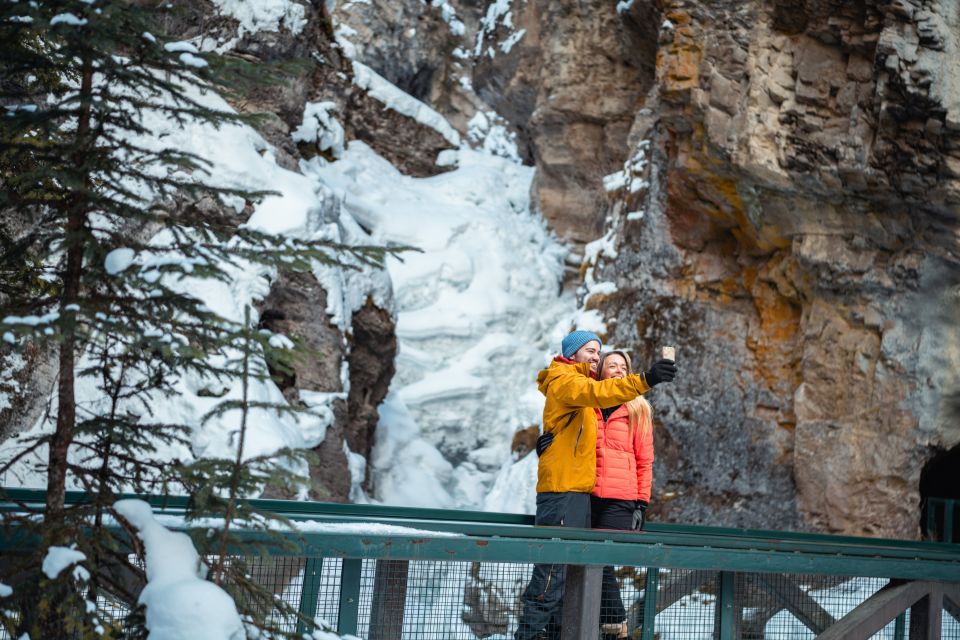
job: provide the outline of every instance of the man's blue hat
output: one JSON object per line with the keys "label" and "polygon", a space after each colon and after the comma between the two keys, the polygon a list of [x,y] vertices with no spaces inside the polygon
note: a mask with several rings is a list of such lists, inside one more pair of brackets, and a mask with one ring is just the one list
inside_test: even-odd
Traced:
{"label": "man's blue hat", "polygon": [[596,341],[602,346],[602,342],[598,336],[593,332],[582,330],[578,330],[572,332],[562,340],[561,349],[561,354],[566,358],[570,358],[582,347],[590,341]]}

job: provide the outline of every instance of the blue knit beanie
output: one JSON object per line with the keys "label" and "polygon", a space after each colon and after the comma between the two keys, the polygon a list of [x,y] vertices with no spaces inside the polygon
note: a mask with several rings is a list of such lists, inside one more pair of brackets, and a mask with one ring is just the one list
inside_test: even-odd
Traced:
{"label": "blue knit beanie", "polygon": [[582,330],[578,330],[572,332],[562,340],[561,349],[562,356],[566,358],[570,358],[582,347],[590,341],[596,341],[602,346],[602,342],[598,336],[593,332]]}

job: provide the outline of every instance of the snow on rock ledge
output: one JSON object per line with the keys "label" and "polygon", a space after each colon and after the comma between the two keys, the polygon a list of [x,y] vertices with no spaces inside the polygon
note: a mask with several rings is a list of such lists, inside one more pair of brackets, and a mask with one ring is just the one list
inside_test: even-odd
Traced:
{"label": "snow on rock ledge", "polygon": [[357,61],[353,61],[354,83],[380,102],[386,107],[409,117],[441,134],[454,147],[460,147],[460,137],[458,133],[443,116],[425,104],[399,89],[367,66]]}
{"label": "snow on rock ledge", "polygon": [[245,0],[213,0],[219,9],[225,14],[236,19],[239,23],[238,35],[242,37],[246,33],[254,33],[260,31],[279,31],[281,25],[289,31],[296,34],[302,31],[306,23],[304,6],[291,0],[261,0],[257,1]]}

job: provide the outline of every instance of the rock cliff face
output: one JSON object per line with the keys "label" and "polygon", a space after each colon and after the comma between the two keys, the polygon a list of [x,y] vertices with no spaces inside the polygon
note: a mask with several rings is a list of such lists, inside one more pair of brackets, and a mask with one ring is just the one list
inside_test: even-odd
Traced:
{"label": "rock cliff face", "polygon": [[[630,120],[629,135],[603,150],[626,162],[606,182],[609,200],[576,207],[585,227],[606,224],[607,241],[588,250],[584,302],[607,318],[607,341],[633,349],[641,363],[653,360],[659,344],[677,344],[681,378],[652,394],[657,416],[656,516],[673,520],[747,526],[798,527],[869,535],[918,536],[920,472],[935,450],[960,443],[960,431],[944,401],[957,385],[957,247],[960,73],[948,63],[957,47],[958,8],[954,2],[635,2],[596,3],[579,14],[539,20],[540,32],[526,44],[538,51],[543,69],[585,66],[593,50],[587,47],[575,64],[557,53],[575,32],[595,32],[608,49],[629,34],[657,28],[644,47],[606,58],[606,73],[589,73],[568,88],[577,117],[619,95],[617,110]],[[477,69],[505,87],[524,85],[526,96],[546,94],[547,105],[560,72],[540,74],[530,63],[539,56],[518,49]],[[526,134],[538,150],[554,145],[581,156],[601,146],[597,140],[557,134],[545,121],[531,116]],[[637,64],[630,74],[609,75],[630,54],[646,61],[655,39],[655,65]],[[571,221],[541,196],[544,214],[561,230]],[[549,175],[551,154],[533,153],[542,176]],[[610,85],[630,77],[634,84],[612,92]],[[591,180],[586,192],[598,193],[603,184]],[[535,12],[535,1],[516,13]]]}
{"label": "rock cliff face", "polygon": [[[958,45],[960,9],[954,0],[709,2],[650,0],[580,2],[571,8],[542,0],[516,0],[506,3],[446,2],[465,26],[462,39],[472,55],[458,63],[473,81],[455,86],[436,73],[421,93],[455,120],[464,116],[453,102],[490,105],[516,129],[524,157],[537,166],[536,196],[553,230],[577,247],[603,234],[605,241],[587,247],[582,291],[585,307],[598,309],[606,320],[608,341],[632,349],[642,363],[654,359],[658,344],[677,344],[682,378],[652,394],[657,414],[656,517],[687,522],[814,529],[868,535],[919,536],[920,473],[934,454],[960,443],[960,429],[949,405],[959,382],[957,221],[960,208],[960,74],[952,64]],[[453,67],[439,57],[440,41],[428,37],[409,47],[398,39],[360,51],[373,66],[400,78]],[[348,15],[351,20],[374,24],[370,6]],[[476,93],[470,100],[450,98],[466,87]],[[404,55],[386,55],[384,47],[400,47]]]}
{"label": "rock cliff face", "polygon": [[[580,245],[599,236],[603,230],[603,217],[596,214],[609,203],[602,186],[602,177],[619,169],[630,153],[628,133],[643,99],[653,82],[656,51],[656,23],[638,9],[637,19],[623,19],[613,2],[558,3],[545,0],[512,3],[511,19],[498,22],[486,35],[474,72],[474,85],[481,96],[517,128],[526,147],[526,156],[537,165],[536,196],[541,210],[559,236]],[[521,33],[521,37],[507,50],[512,35]]]}
{"label": "rock cliff face", "polygon": [[[605,317],[607,341],[633,350],[638,362],[650,362],[661,344],[676,344],[682,376],[675,384],[654,390],[657,448],[655,517],[668,520],[913,537],[919,535],[920,474],[931,457],[960,443],[960,428],[947,403],[959,384],[957,218],[960,211],[960,73],[952,63],[960,46],[960,7],[955,0],[771,0],[764,2],[668,0],[588,1],[569,6],[545,0],[339,3],[332,18],[316,6],[303,34],[248,37],[235,50],[265,60],[304,58],[317,51],[325,63],[253,101],[277,114],[275,144],[299,157],[287,134],[299,124],[304,102],[334,101],[348,138],[362,138],[409,175],[439,172],[433,160],[446,143],[437,133],[385,110],[348,80],[352,69],[333,40],[392,82],[444,113],[464,133],[475,112],[493,109],[514,128],[523,158],[537,166],[536,201],[553,229],[577,250],[601,235],[604,241],[586,247],[582,301]],[[377,397],[391,375],[350,387],[349,413],[365,425],[344,435],[353,451],[367,451]],[[391,359],[378,337],[357,358]],[[378,336],[390,335],[389,323],[378,323]]]}

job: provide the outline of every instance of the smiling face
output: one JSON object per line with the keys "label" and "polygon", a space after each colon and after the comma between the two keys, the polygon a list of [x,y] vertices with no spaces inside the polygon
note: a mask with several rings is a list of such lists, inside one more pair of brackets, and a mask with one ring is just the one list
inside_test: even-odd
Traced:
{"label": "smiling face", "polygon": [[571,358],[574,362],[581,363],[585,362],[590,363],[590,373],[596,374],[600,356],[601,344],[596,341],[590,341],[581,347]]}
{"label": "smiling face", "polygon": [[610,353],[603,359],[602,368],[600,372],[600,379],[619,378],[623,378],[629,374],[629,366],[624,357],[617,353]]}

